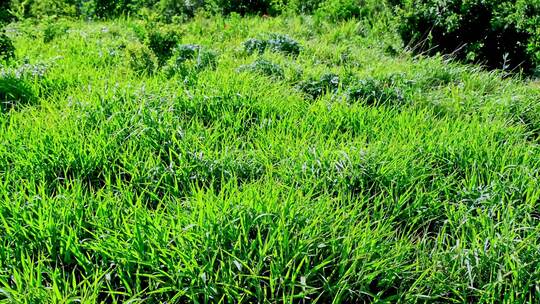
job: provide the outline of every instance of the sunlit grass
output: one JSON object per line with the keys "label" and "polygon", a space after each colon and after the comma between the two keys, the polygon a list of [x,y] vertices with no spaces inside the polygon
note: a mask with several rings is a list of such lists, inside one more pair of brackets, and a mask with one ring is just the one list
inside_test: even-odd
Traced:
{"label": "sunlit grass", "polygon": [[[180,46],[170,52],[168,60],[151,59],[151,73],[132,64],[129,45],[143,46],[144,23],[127,20],[91,23],[64,21],[59,35],[47,25],[13,24],[7,30],[15,42],[17,61],[1,68],[0,96],[14,104],[0,111],[0,300],[10,303],[192,303],[270,303],[455,302],[516,303],[539,300],[540,255],[538,186],[540,109],[537,89],[520,80],[435,58],[416,57],[402,50],[395,55],[384,51],[398,39],[383,24],[367,25],[359,20],[332,25],[307,17],[254,18],[199,18],[178,27]],[[248,53],[244,43],[255,37],[280,37],[294,39],[300,46],[298,55],[269,49]],[[14,97],[12,85],[6,90],[2,84],[13,80],[34,98],[31,103]],[[191,46],[188,59],[179,58]]]}

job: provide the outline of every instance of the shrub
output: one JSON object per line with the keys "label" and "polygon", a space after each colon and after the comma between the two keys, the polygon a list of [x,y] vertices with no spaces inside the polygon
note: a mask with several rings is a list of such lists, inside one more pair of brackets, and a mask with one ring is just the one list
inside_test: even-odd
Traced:
{"label": "shrub", "polygon": [[491,68],[497,68],[510,69],[519,68],[529,72],[533,71],[540,61],[540,0],[497,0],[493,1],[477,0],[394,0],[392,2],[399,5],[403,19],[400,23],[400,33],[404,40],[420,51],[431,53],[441,52],[453,54],[459,59],[469,62],[480,62]]}
{"label": "shrub", "polygon": [[15,11],[15,15],[19,17],[74,16],[109,18],[125,14],[148,14],[157,16],[161,21],[173,22],[175,17],[186,18],[192,17],[200,10],[227,15],[234,13],[242,15],[256,14],[261,15],[276,15],[286,11],[310,14],[320,9],[320,13],[338,19],[356,16],[363,16],[363,12],[372,10],[370,4],[379,2],[374,0],[12,0],[1,2],[0,7],[0,20],[9,20],[12,15],[8,13],[8,9]]}
{"label": "shrub", "polygon": [[131,43],[126,46],[126,50],[130,66],[132,70],[140,74],[153,74],[157,68],[158,62],[156,57],[154,53],[145,45],[138,43]]}
{"label": "shrub", "polygon": [[171,76],[175,74],[179,74],[185,76],[191,73],[200,71],[207,68],[215,68],[217,63],[217,54],[198,45],[184,44],[186,45],[179,45],[174,49],[172,58],[169,60],[169,64],[165,68],[165,73]]}
{"label": "shrub", "polygon": [[273,13],[272,0],[215,0],[215,5],[219,7],[223,14],[237,13],[241,15],[252,14],[269,14]]}
{"label": "shrub", "polygon": [[347,90],[347,98],[350,102],[360,100],[364,101],[367,105],[377,105],[384,104],[391,102],[394,104],[401,104],[405,100],[402,83],[402,79],[394,75],[383,78],[368,78],[359,80]]}
{"label": "shrub", "polygon": [[135,9],[144,5],[150,5],[153,1],[146,1],[124,0],[89,0],[92,2],[93,10],[94,15],[100,18],[108,17],[112,17],[137,11]]}
{"label": "shrub", "polygon": [[267,41],[254,38],[250,38],[243,43],[244,49],[250,55],[256,52],[260,54],[264,53],[265,50],[267,46]]}
{"label": "shrub", "polygon": [[48,43],[55,39],[55,38],[60,36],[66,34],[69,28],[67,25],[58,22],[52,21],[48,21],[45,26],[43,39],[44,43]]}
{"label": "shrub", "polygon": [[268,60],[259,57],[256,61],[251,64],[242,66],[238,70],[242,72],[245,71],[261,74],[272,78],[279,79],[284,78],[284,72],[281,66]]}
{"label": "shrub", "polygon": [[13,59],[15,56],[15,48],[12,41],[11,40],[7,35],[0,30],[0,61],[7,61]]}
{"label": "shrub", "polygon": [[200,70],[208,68],[215,68],[217,64],[217,54],[214,52],[209,50],[203,49],[199,49],[198,55],[196,59],[195,69]]}
{"label": "shrub", "polygon": [[253,38],[248,39],[243,43],[244,49],[248,54],[252,54],[256,52],[261,54],[267,49],[275,52],[279,52],[287,55],[291,55],[295,56],[299,55],[301,50],[301,46],[298,42],[286,35],[278,34],[270,34],[268,39],[264,40]]}
{"label": "shrub", "polygon": [[152,50],[157,57],[159,61],[160,65],[162,64],[171,57],[174,48],[178,43],[180,39],[180,33],[176,29],[171,26],[163,25],[159,24],[155,24],[148,29],[144,43]]}
{"label": "shrub", "polygon": [[175,61],[179,63],[183,63],[188,60],[193,59],[195,58],[198,53],[200,49],[200,46],[198,45],[184,44],[186,45],[179,45],[175,50]]}
{"label": "shrub", "polygon": [[336,92],[339,87],[340,79],[338,75],[332,73],[328,73],[323,75],[317,80],[311,79],[307,81],[301,82],[297,87],[298,89],[306,94],[312,98],[315,99],[319,97],[328,92]]}
{"label": "shrub", "polygon": [[324,1],[325,0],[289,0],[285,5],[294,11],[299,13],[310,14],[316,11]]}
{"label": "shrub", "polygon": [[177,0],[160,0],[157,5],[157,9],[159,14],[163,20],[168,22],[172,21],[174,16],[183,16],[192,17],[195,15],[196,11],[205,7],[205,1],[203,0],[179,1]]}
{"label": "shrub", "polygon": [[322,2],[316,12],[320,16],[335,21],[350,19],[350,18],[371,17],[381,12],[385,9],[385,1],[377,0],[327,0]]}
{"label": "shrub", "polygon": [[11,4],[9,0],[3,0],[5,1],[0,1],[0,24],[9,22],[12,18],[11,14],[9,13],[10,5]]}
{"label": "shrub", "polygon": [[270,34],[270,38],[267,42],[269,49],[276,52],[280,52],[287,55],[291,55],[295,56],[299,55],[301,49],[301,45],[296,41],[291,38],[287,35],[277,34]]}
{"label": "shrub", "polygon": [[8,75],[0,76],[0,110],[5,111],[9,110],[19,105],[29,104],[33,101],[35,97],[32,89],[25,81],[15,77]]}
{"label": "shrub", "polygon": [[11,9],[18,18],[29,17],[36,17],[41,18],[49,16],[76,16],[79,12],[77,8],[81,1],[82,0],[12,0],[10,4]]}

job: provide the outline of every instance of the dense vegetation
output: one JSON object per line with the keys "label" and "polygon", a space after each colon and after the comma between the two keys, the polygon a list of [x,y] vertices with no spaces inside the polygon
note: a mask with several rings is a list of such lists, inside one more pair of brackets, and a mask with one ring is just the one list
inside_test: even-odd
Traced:
{"label": "dense vegetation", "polygon": [[404,20],[400,27],[403,38],[419,49],[433,53],[440,51],[451,53],[458,58],[471,62],[479,62],[491,67],[509,70],[521,69],[529,73],[540,73],[536,69],[540,61],[540,1],[536,0],[426,0],[392,0],[400,3],[403,10]]}
{"label": "dense vegetation", "polygon": [[[402,35],[425,31],[421,5],[414,15],[407,8],[410,3],[361,2],[366,6],[355,6],[356,1],[292,2],[315,15],[240,16],[252,12],[276,14],[285,2],[261,1],[265,9],[254,9],[245,2],[109,1],[10,1],[9,23],[0,35],[0,303],[298,303],[429,302],[532,303],[540,301],[540,171],[540,94],[537,82],[506,73],[458,63],[443,55],[421,56],[406,48]],[[176,12],[161,20],[151,13],[174,3],[204,4],[204,10],[193,9],[183,21]],[[76,19],[84,12],[92,12],[92,21]],[[386,11],[391,3],[400,14],[393,17]],[[435,29],[428,44],[438,40]],[[455,32],[467,29],[457,23]],[[98,16],[118,17],[106,21]]]}
{"label": "dense vegetation", "polygon": [[397,24],[404,42],[417,52],[432,54],[441,52],[467,62],[480,63],[490,68],[497,68],[512,72],[523,72],[529,75],[539,75],[540,53],[540,0],[345,0],[192,0],[188,1],[164,0],[9,0],[0,5],[0,20],[21,19],[31,17],[45,18],[52,16],[67,16],[91,19],[130,15],[153,19],[165,22],[177,22],[191,18],[198,12],[204,11],[211,14],[241,14],[276,15],[284,13],[314,14],[320,18],[332,21],[346,20],[352,18],[364,18],[368,20],[390,19]]}

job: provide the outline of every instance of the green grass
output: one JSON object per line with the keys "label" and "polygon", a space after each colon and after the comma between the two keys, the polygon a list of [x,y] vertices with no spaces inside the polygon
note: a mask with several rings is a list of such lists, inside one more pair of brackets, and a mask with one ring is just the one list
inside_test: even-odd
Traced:
{"label": "green grass", "polygon": [[[63,21],[62,34],[43,37],[47,24],[15,23],[7,31],[14,41],[19,61],[3,68],[0,90],[11,106],[0,108],[0,303],[283,303],[444,302],[519,303],[540,301],[540,188],[538,183],[540,163],[540,95],[537,88],[523,80],[460,65],[440,57],[426,58],[412,55],[403,50],[388,52],[399,44],[395,34],[383,22],[372,25],[357,20],[331,25],[308,17],[252,18],[199,17],[178,27],[181,45],[197,45],[198,55],[142,71],[133,69],[127,50],[140,49],[141,22],[126,20],[90,23]],[[248,54],[244,49],[245,40],[283,33],[301,44],[299,56],[270,50]],[[16,85],[2,86],[4,80],[17,77]],[[12,97],[21,91],[32,99]]]}

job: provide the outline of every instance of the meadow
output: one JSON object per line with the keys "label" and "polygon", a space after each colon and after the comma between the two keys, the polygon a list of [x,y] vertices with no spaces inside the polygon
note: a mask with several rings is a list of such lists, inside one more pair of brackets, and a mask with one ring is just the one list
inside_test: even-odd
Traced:
{"label": "meadow", "polygon": [[[0,76],[0,182],[0,303],[474,303],[523,303],[540,301],[540,146],[540,92],[537,83],[524,77],[457,63],[448,56],[422,56],[405,49],[390,23],[357,19],[334,23],[311,16],[248,17],[196,15],[191,21],[168,26],[125,17],[109,21],[19,21],[6,26],[6,34],[14,41],[16,59],[2,64]],[[177,42],[170,48],[152,38],[152,31],[163,27]]]}

